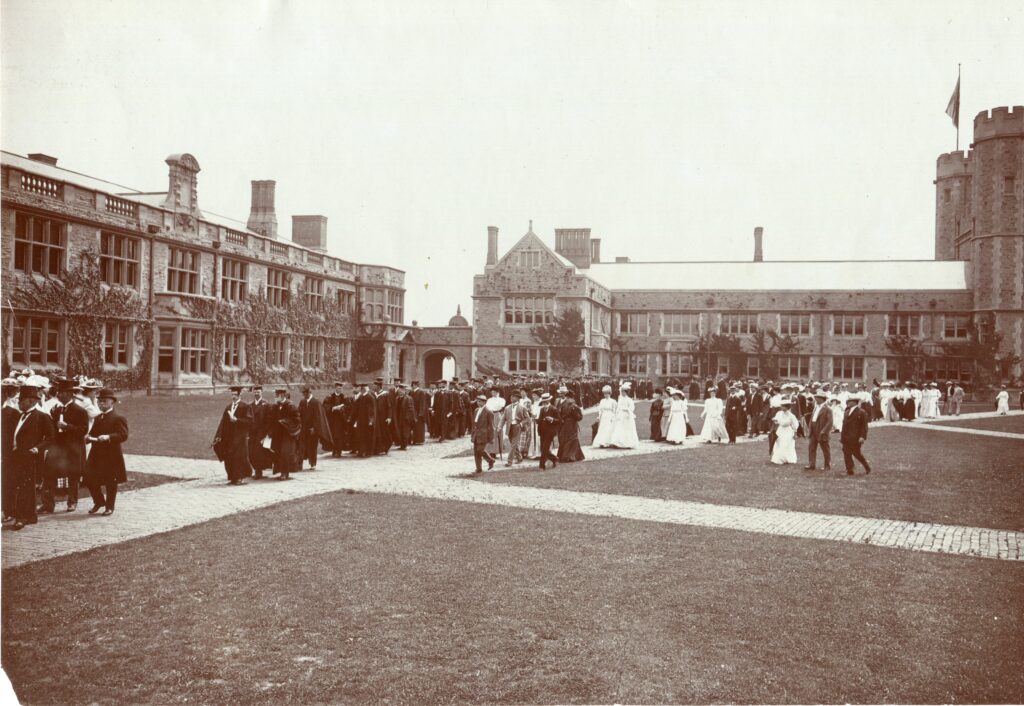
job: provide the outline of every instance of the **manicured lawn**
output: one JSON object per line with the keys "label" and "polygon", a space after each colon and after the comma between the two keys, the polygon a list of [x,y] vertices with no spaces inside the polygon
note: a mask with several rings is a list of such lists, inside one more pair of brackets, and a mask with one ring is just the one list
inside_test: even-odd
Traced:
{"label": "manicured lawn", "polygon": [[1018,658],[1024,627],[1024,565],[717,530],[389,496],[334,494],[280,505],[140,540],[4,571],[2,665],[26,703],[393,703],[894,702],[1022,702],[1024,677]]}
{"label": "manicured lawn", "polygon": [[[215,458],[212,448],[213,438],[223,412],[230,401],[230,395],[225,393],[214,395],[159,396],[126,398],[119,402],[118,409],[129,421],[129,440],[124,446],[125,453],[193,458]],[[314,391],[314,396],[321,400],[333,390]],[[273,401],[273,389],[264,389],[266,399]],[[292,400],[296,405],[301,398],[297,392],[292,391]],[[243,398],[251,400],[251,394],[246,393]]]}
{"label": "manicured lawn", "polygon": [[948,433],[932,430],[894,427],[871,429],[864,453],[873,466],[873,473],[866,477],[858,464],[855,477],[846,476],[837,434],[832,436],[832,472],[806,471],[807,447],[805,440],[797,440],[799,465],[774,466],[768,462],[768,445],[764,440],[734,446],[718,445],[617,459],[560,465],[554,470],[539,473],[533,465],[523,470],[497,471],[483,475],[481,481],[488,482],[725,504],[987,527],[1001,529],[1024,530],[1024,441]]}
{"label": "manicured lawn", "polygon": [[941,426],[959,427],[995,431],[1024,434],[1024,415],[1015,415],[1013,416],[1002,416],[980,419],[960,420],[953,418],[929,423]]}

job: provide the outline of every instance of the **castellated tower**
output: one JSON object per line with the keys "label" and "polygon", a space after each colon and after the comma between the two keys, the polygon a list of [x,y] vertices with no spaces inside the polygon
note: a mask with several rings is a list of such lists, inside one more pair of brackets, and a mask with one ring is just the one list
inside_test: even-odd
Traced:
{"label": "castellated tower", "polygon": [[971,228],[971,178],[969,157],[964,152],[956,151],[939,156],[937,163],[936,192],[936,205],[935,260],[952,260],[965,259],[958,250],[957,243],[959,236]]}

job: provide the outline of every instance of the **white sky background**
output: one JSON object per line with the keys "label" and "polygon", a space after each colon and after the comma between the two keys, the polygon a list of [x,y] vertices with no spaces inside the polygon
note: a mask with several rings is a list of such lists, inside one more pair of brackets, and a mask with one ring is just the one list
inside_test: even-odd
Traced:
{"label": "white sky background", "polygon": [[326,214],[331,254],[358,261],[393,265],[407,271],[406,323],[445,324],[457,305],[471,311],[471,276],[483,270],[487,225],[499,226],[502,253],[534,223],[534,230],[552,246],[554,227],[590,227],[602,241],[602,259],[750,259],[753,227],[764,226],[766,259],[931,259],[933,252],[935,159],[954,148],[955,131],[944,111],[962,61],[961,148],[970,144],[974,114],[985,108],[1024,103],[1024,5],[1018,2],[470,2],[197,1],[157,2],[2,0],[2,145],[7,151],[55,154],[61,166],[143,190],[165,190],[167,154],[190,151],[200,161],[199,208],[247,220],[251,179],[276,179],[279,231],[289,238],[292,214]]}

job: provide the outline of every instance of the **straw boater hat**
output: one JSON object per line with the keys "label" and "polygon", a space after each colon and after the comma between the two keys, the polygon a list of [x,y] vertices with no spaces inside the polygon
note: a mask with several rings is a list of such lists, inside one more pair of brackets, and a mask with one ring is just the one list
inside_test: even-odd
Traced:
{"label": "straw boater hat", "polygon": [[545,392],[541,394],[540,399],[542,402],[549,401],[552,399],[551,395],[549,392]]}
{"label": "straw boater hat", "polygon": [[609,395],[612,391],[612,389],[610,385],[604,385],[602,388],[602,393],[609,393]]}

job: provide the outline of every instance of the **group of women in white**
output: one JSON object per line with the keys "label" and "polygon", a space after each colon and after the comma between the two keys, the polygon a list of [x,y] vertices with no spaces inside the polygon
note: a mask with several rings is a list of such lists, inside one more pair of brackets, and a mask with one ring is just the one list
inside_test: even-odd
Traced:
{"label": "group of women in white", "polygon": [[625,449],[632,449],[640,445],[636,426],[635,403],[631,395],[631,384],[627,382],[621,385],[618,399],[612,398],[612,387],[606,384],[602,389],[602,398],[598,406],[598,429],[593,441],[593,446],[602,448],[613,447]]}

